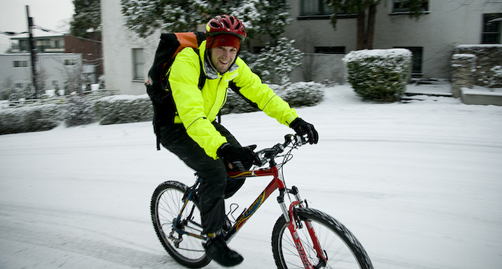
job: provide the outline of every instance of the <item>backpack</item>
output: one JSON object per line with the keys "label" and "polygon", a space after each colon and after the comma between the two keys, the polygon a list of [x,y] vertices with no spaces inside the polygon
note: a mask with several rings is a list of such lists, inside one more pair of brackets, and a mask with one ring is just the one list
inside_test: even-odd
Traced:
{"label": "backpack", "polygon": [[168,84],[168,80],[167,73],[169,69],[174,61],[176,55],[183,49],[190,46],[199,55],[200,73],[198,88],[202,90],[206,79],[199,53],[198,47],[206,38],[205,32],[184,32],[182,33],[165,33],[161,34],[160,41],[155,54],[153,64],[148,73],[149,80],[145,83],[147,92],[152,102],[154,112],[153,121],[154,129],[157,139],[157,150],[160,150],[160,145],[159,130],[160,126],[165,125],[172,124],[174,120],[176,109],[172,96],[171,91],[166,91]]}

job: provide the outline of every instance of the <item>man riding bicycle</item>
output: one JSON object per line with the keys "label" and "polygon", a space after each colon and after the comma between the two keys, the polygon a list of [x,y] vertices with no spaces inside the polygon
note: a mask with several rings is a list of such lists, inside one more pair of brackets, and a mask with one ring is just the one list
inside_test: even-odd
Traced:
{"label": "man riding bicycle", "polygon": [[[178,156],[186,165],[195,170],[202,179],[198,195],[203,231],[210,239],[203,245],[208,256],[223,266],[235,266],[243,261],[243,257],[229,248],[224,240],[220,235],[226,218],[224,199],[234,194],[245,182],[237,180],[227,181],[227,171],[232,169],[247,170],[252,166],[255,156],[252,148],[242,146],[228,130],[215,120],[226,100],[227,88],[231,87],[235,92],[281,123],[292,128],[298,135],[306,135],[310,144],[317,144],[319,135],[313,125],[299,118],[295,110],[279,97],[266,85],[261,83],[261,79],[255,74],[238,55],[241,43],[246,37],[244,25],[234,16],[222,15],[211,19],[206,26],[207,39],[200,45],[198,53],[189,47],[178,53],[168,73],[167,90],[171,91],[176,110],[173,123],[159,126],[158,135],[163,146]],[[198,88],[200,70],[204,71],[206,80],[203,89]],[[201,70],[199,63],[203,65]]]}

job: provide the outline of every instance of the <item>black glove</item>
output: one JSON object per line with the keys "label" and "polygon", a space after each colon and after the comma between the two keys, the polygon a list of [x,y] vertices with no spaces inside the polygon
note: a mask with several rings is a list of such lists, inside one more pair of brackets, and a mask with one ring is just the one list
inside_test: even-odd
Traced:
{"label": "black glove", "polygon": [[219,147],[217,151],[217,155],[222,158],[225,162],[229,163],[229,168],[232,169],[236,168],[241,171],[248,171],[256,160],[260,160],[253,151],[256,147],[256,145],[248,146],[247,147],[233,146],[228,143],[225,143]]}
{"label": "black glove", "polygon": [[312,124],[306,122],[302,119],[298,117],[289,125],[298,135],[302,136],[307,135],[308,141],[311,144],[317,144],[319,138],[318,133]]}

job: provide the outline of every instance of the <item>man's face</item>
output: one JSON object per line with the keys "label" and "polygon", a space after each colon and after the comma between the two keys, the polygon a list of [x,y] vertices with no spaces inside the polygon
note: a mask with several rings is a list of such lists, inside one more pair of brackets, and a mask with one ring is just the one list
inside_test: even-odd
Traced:
{"label": "man's face", "polygon": [[218,71],[221,75],[222,74],[228,70],[235,59],[238,51],[235,47],[229,46],[222,46],[220,47],[215,47],[211,49],[211,61],[213,65]]}

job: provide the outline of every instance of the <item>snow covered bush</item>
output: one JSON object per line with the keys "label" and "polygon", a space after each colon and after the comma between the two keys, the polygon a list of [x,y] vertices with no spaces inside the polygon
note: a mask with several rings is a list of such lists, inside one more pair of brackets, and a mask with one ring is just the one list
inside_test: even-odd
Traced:
{"label": "snow covered bush", "polygon": [[313,82],[297,82],[299,83],[289,84],[285,89],[275,89],[275,92],[285,100],[288,102],[291,107],[295,107],[314,106],[322,101],[324,96],[323,85],[319,83]]}
{"label": "snow covered bush", "polygon": [[68,103],[64,121],[68,127],[72,126],[76,126],[89,124],[95,121],[93,103],[86,98],[82,96],[76,95],[68,98]]}
{"label": "snow covered bush", "polygon": [[[118,95],[103,97],[96,99],[99,95],[74,95],[68,98],[62,97],[53,100],[53,104],[46,104],[34,103],[30,105],[24,104],[17,108],[8,107],[0,109],[0,134],[16,133],[49,130],[56,127],[63,122],[68,126],[75,126],[88,124],[97,121],[103,125],[149,121],[153,119],[153,111],[151,102],[148,96],[144,94],[139,96],[127,95]],[[314,106],[323,100],[324,92],[324,85],[312,82],[300,82],[286,85],[270,85],[273,90],[293,107]],[[233,91],[229,91],[226,103],[222,109],[222,114],[250,112],[258,110]],[[48,99],[43,102],[48,102],[53,99]]]}
{"label": "snow covered bush", "polygon": [[222,109],[221,110],[221,114],[226,115],[224,114],[239,113],[244,113],[258,111],[259,109],[254,106],[254,104],[247,103],[247,101],[233,91],[229,90],[227,96],[227,100]]}
{"label": "snow covered bush", "polygon": [[7,134],[29,132],[49,130],[58,126],[62,119],[62,113],[65,109],[64,105],[52,105],[27,106],[16,108],[8,108],[0,110],[0,134]]}
{"label": "snow covered bush", "polygon": [[490,79],[489,87],[491,88],[495,88],[502,87],[502,66],[498,65],[491,68],[490,70],[492,73],[492,75]]}
{"label": "snow covered bush", "polygon": [[278,40],[277,45],[274,46],[268,45],[261,51],[256,61],[250,64],[251,69],[261,78],[264,83],[276,83],[282,85],[288,84],[290,81],[290,74],[295,68],[301,65],[301,61],[303,57],[303,53],[294,47],[294,40],[289,41],[288,39],[283,37]]}
{"label": "snow covered bush", "polygon": [[346,55],[342,60],[346,67],[346,79],[352,86],[357,94],[366,100],[389,102],[399,101],[404,93],[406,88],[406,84],[411,74],[411,51],[404,49],[390,49],[386,50],[365,50],[353,51]]}
{"label": "snow covered bush", "polygon": [[146,94],[141,96],[123,95],[104,97],[96,101],[94,105],[96,117],[102,125],[148,121],[153,119],[153,110],[151,102]]}
{"label": "snow covered bush", "polygon": [[[297,83],[290,84],[285,87],[281,85],[274,85],[276,84],[269,85],[274,91],[279,96],[289,103],[291,107],[313,106],[321,102],[324,96],[324,87],[322,84],[313,82],[299,82]],[[258,111],[258,109],[234,92],[229,90],[227,97],[227,101],[222,110],[222,114],[239,113]]]}

